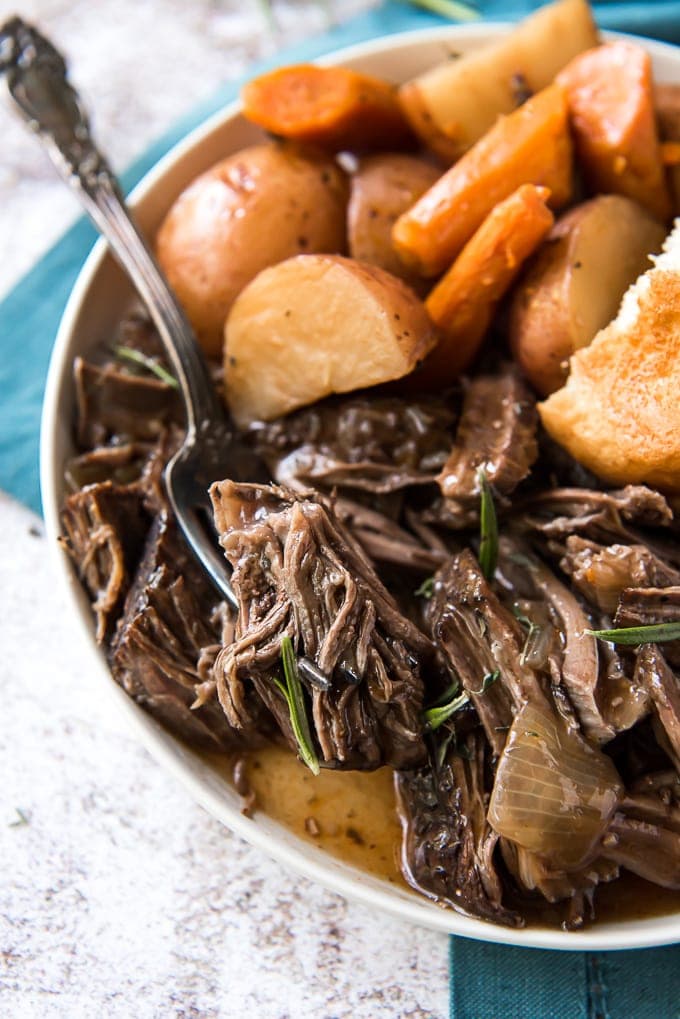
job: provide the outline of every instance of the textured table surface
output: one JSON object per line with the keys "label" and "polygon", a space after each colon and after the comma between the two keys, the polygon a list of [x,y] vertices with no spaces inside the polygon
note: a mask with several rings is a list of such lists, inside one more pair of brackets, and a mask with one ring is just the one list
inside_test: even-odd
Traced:
{"label": "textured table surface", "polygon": [[[145,1019],[153,1017],[332,1017],[445,1016],[447,1008],[446,938],[375,915],[283,870],[214,821],[144,752],[101,698],[53,580],[40,520],[0,494],[0,689],[4,713],[0,732],[0,1015],[5,1019]],[[119,170],[178,117],[228,77],[242,74],[249,62],[325,27],[323,7],[304,2],[278,2],[279,36],[270,35],[256,4],[219,0],[96,0],[37,0],[21,3],[0,1],[0,22],[15,11],[40,23],[70,55],[75,78],[96,113],[97,135]],[[0,262],[0,293],[8,289],[78,213],[34,142],[0,102],[3,142],[0,154],[0,236],[12,242]],[[326,6],[339,18],[369,6],[368,0],[336,0]]]}

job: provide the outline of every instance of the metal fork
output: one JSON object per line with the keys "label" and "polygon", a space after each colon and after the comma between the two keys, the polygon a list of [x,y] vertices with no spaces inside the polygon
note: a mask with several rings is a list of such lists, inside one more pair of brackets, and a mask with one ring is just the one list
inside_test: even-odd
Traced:
{"label": "metal fork", "polygon": [[[184,442],[165,469],[164,479],[170,504],[185,538],[223,597],[237,610],[238,602],[230,580],[226,561],[217,548],[216,533],[210,533],[205,524],[212,519],[208,488],[213,481],[229,478],[252,481],[264,480],[262,461],[238,437],[218,397],[190,325],[170,289],[150,249],[128,211],[114,173],[91,139],[88,116],[78,95],[68,81],[66,61],[49,40],[20,18],[13,18],[0,28],[0,72],[6,72],[9,89],[29,127],[38,135],[62,178],[75,192],[88,215],[132,281],[152,317],[177,380],[185,406],[187,427]],[[310,659],[302,658],[297,663],[302,676],[315,686],[328,689],[329,680]]]}

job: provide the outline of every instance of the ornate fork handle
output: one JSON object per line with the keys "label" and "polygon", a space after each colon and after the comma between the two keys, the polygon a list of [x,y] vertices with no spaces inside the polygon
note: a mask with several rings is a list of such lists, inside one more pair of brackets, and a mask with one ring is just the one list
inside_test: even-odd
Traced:
{"label": "ornate fork handle", "polygon": [[126,209],[118,183],[110,167],[93,142],[87,115],[79,96],[67,79],[67,66],[61,54],[34,28],[18,18],[13,18],[0,28],[0,70],[6,74],[10,92],[28,125],[41,139],[62,178],[80,194],[81,202],[100,233],[106,238],[112,251],[129,275],[153,318],[182,391],[187,411],[187,443],[207,434],[226,442],[231,432],[210,379],[208,370],[189,325],[168,286],[146,242]]}

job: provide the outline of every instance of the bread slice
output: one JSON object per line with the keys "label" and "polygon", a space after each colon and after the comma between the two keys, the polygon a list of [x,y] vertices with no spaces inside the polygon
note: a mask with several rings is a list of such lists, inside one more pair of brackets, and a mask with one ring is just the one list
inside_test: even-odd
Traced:
{"label": "bread slice", "polygon": [[576,352],[570,359],[570,373],[566,384],[538,406],[545,429],[579,461],[606,481],[616,484],[645,482],[670,492],[680,492],[680,220],[677,221],[653,267],[638,278],[625,294],[616,318],[598,333],[590,345]]}

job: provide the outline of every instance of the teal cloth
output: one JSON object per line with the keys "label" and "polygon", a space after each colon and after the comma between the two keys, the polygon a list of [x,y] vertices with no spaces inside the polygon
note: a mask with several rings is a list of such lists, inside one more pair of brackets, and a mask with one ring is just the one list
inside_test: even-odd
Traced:
{"label": "teal cloth", "polygon": [[476,942],[461,938],[450,938],[450,1019],[678,1019],[680,1015],[680,946],[642,950],[603,953],[563,952],[520,948]]}
{"label": "teal cloth", "polygon": [[[523,950],[452,938],[450,944],[451,1019],[680,1019],[680,947],[608,954]],[[50,350],[68,294],[96,236],[86,220],[79,220],[21,281],[0,305],[3,356],[0,360],[0,486],[39,512],[38,443],[40,408]],[[354,43],[400,31],[442,24],[441,18],[397,2],[389,2],[251,69],[251,75],[276,64],[305,60]],[[680,43],[680,0],[656,0],[636,3],[608,2],[594,4],[599,25]],[[237,95],[239,83],[230,82],[160,139],[123,175],[123,187],[127,192],[166,151],[190,129]],[[515,20],[537,5],[519,0],[487,0],[477,6],[488,20]]]}

